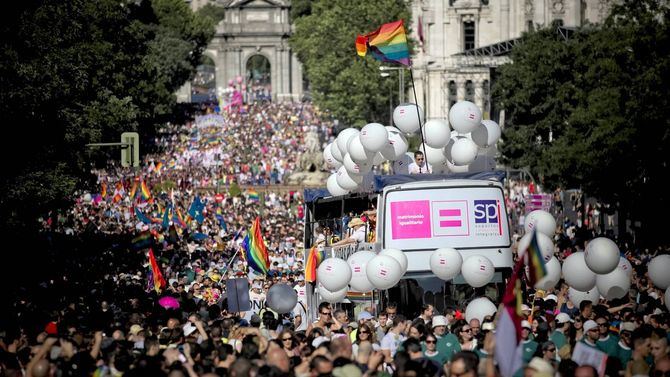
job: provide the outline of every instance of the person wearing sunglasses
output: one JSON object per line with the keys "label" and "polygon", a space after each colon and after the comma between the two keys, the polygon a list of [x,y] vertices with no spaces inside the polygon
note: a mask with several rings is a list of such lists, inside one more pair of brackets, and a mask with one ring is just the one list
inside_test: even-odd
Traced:
{"label": "person wearing sunglasses", "polygon": [[319,315],[318,320],[312,323],[308,328],[307,333],[311,333],[310,332],[312,328],[319,328],[323,330],[327,335],[330,331],[330,325],[333,323],[331,315],[332,315],[331,310],[330,304],[326,302],[319,303],[318,311]]}
{"label": "person wearing sunglasses", "polygon": [[617,345],[617,352],[616,357],[620,360],[622,365],[625,366],[631,358],[632,354],[632,333],[637,328],[633,322],[624,322],[620,325],[619,338],[620,339]]}
{"label": "person wearing sunglasses", "polygon": [[556,328],[551,334],[549,338],[555,345],[557,349],[561,349],[567,342],[567,338],[566,336],[569,332],[573,321],[568,314],[564,313],[559,313],[555,319]]}
{"label": "person wearing sunglasses", "polygon": [[610,357],[615,356],[617,352],[617,348],[618,338],[610,334],[609,325],[609,320],[605,314],[599,314],[596,318],[596,322],[598,326],[599,334],[599,338],[597,342],[597,346]]}
{"label": "person wearing sunglasses", "polygon": [[557,360],[557,350],[556,346],[553,342],[549,341],[542,343],[542,358],[546,361],[552,363],[553,366]]}
{"label": "person wearing sunglasses", "polygon": [[296,356],[299,356],[299,350],[297,347],[297,343],[291,330],[285,329],[279,334],[278,339],[281,341],[283,349],[286,353],[289,358]]}
{"label": "person wearing sunglasses", "polygon": [[444,355],[440,353],[437,349],[437,339],[434,335],[430,334],[426,336],[424,343],[425,348],[424,352],[424,357],[428,359],[436,362],[441,365],[443,365],[448,361]]}
{"label": "person wearing sunglasses", "polygon": [[670,357],[666,355],[666,356],[656,362],[654,369],[650,373],[650,377],[670,377]]}
{"label": "person wearing sunglasses", "polygon": [[465,322],[461,323],[461,320],[456,325],[454,332],[457,336],[462,350],[466,351],[474,351],[476,348],[476,339],[474,338],[472,330],[469,325]]}
{"label": "person wearing sunglasses", "polygon": [[357,331],[355,340],[352,345],[352,352],[355,358],[358,353],[358,349],[362,341],[371,343],[373,352],[380,350],[380,345],[377,343],[375,333],[368,324],[364,323],[359,326]]}

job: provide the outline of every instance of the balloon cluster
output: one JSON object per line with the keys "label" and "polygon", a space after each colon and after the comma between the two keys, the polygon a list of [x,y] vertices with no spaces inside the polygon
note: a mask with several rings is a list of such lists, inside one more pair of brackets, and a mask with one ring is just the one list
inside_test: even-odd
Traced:
{"label": "balloon cluster", "polygon": [[398,284],[407,269],[408,261],[404,252],[397,249],[385,249],[377,254],[371,251],[360,251],[353,254],[346,260],[335,258],[326,258],[319,266],[317,270],[318,288],[319,295],[323,301],[334,303],[342,301],[346,296],[347,291],[368,292],[374,289],[388,289]]}
{"label": "balloon cluster", "polygon": [[[620,251],[616,243],[606,237],[599,237],[590,241],[583,252],[574,252],[564,260],[562,266],[554,255],[554,245],[552,239],[556,226],[556,221],[550,213],[542,210],[536,210],[526,215],[525,228],[526,233],[520,240],[518,246],[518,252],[520,256],[524,255],[530,244],[533,230],[537,231],[537,241],[548,274],[534,286],[538,289],[547,290],[555,287],[562,275],[569,287],[568,296],[571,302],[577,306],[585,299],[596,303],[601,297],[609,300],[623,298],[628,294],[631,284],[632,267],[629,261],[620,255]],[[667,272],[670,268],[670,256],[664,255],[654,258],[648,265],[649,275],[652,281],[657,287],[667,290],[665,294],[670,294],[670,276]]]}
{"label": "balloon cluster", "polygon": [[433,166],[434,173],[460,172],[467,171],[467,166],[476,159],[479,148],[486,148],[496,143],[500,136],[501,130],[497,123],[489,120],[482,120],[482,113],[473,102],[461,101],[451,107],[449,114],[449,123],[443,120],[430,120],[424,124],[424,115],[422,109],[414,104],[401,104],[393,111],[393,122],[395,127],[374,123],[367,124],[362,129],[348,128],[340,132],[335,141],[327,145],[323,152],[324,159],[330,168],[336,170],[327,180],[327,190],[334,196],[344,195],[359,188],[363,182],[366,175],[371,173],[373,166],[381,164],[386,161],[394,161],[404,158],[409,146],[407,138],[422,129],[425,142],[419,149],[426,152],[426,161]]}

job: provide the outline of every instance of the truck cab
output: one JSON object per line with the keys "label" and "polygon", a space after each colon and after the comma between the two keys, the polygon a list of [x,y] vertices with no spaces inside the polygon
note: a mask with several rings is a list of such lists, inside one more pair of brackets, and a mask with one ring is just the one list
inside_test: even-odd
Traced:
{"label": "truck cab", "polygon": [[[358,193],[337,197],[313,197],[313,201],[307,201],[305,245],[311,246],[315,223],[327,224],[337,231],[345,231],[346,220],[350,213],[362,213],[372,207],[377,208],[376,228],[368,230],[375,233],[374,241],[334,247],[326,246],[326,256],[346,259],[354,252],[364,249],[378,251],[389,248],[399,249],[406,253],[408,260],[408,268],[401,281],[394,287],[385,291],[361,292],[351,292],[340,306],[355,313],[363,308],[371,306],[379,310],[387,306],[390,301],[396,303],[402,312],[411,318],[418,316],[423,304],[431,304],[439,313],[450,307],[465,307],[470,300],[478,297],[487,296],[495,302],[503,293],[505,280],[512,267],[512,243],[503,187],[504,172],[466,173],[446,176],[430,175],[419,175],[381,176],[375,178],[375,189],[370,193]],[[470,287],[460,275],[449,281],[442,280],[433,275],[430,268],[430,256],[436,248],[449,247],[459,250],[464,260],[473,255],[483,255],[491,260],[496,270],[493,280],[486,286],[479,288]],[[308,303],[311,309],[320,302],[313,285],[308,292]]]}

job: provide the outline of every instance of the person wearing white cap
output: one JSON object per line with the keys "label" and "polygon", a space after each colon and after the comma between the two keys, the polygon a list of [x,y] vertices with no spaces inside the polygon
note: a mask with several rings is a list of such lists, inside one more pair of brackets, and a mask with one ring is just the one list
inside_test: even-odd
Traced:
{"label": "person wearing white cap", "polygon": [[453,355],[454,354],[461,351],[459,340],[453,333],[446,333],[447,325],[447,318],[441,315],[433,316],[432,323],[433,332],[437,340],[437,352],[443,356],[445,360],[450,361]]}
{"label": "person wearing white cap", "polygon": [[624,322],[620,324],[620,329],[619,333],[620,337],[620,340],[617,345],[617,356],[624,366],[626,365],[631,358],[632,354],[632,334],[636,329],[635,323],[631,322]]}
{"label": "person wearing white cap", "polygon": [[583,344],[591,348],[600,350],[598,346],[597,347],[597,342],[600,336],[599,331],[598,324],[593,320],[587,320],[583,326],[584,335],[581,341]]}
{"label": "person wearing white cap", "polygon": [[549,338],[556,346],[556,348],[560,350],[567,343],[567,339],[565,335],[569,330],[572,322],[574,322],[567,313],[559,313],[555,319],[556,325],[556,329],[552,333]]}
{"label": "person wearing white cap", "polygon": [[521,325],[522,329],[521,333],[523,341],[522,343],[523,353],[523,358],[524,364],[528,364],[533,357],[538,347],[538,343],[531,339],[528,338],[531,332],[531,324],[527,320],[523,320]]}

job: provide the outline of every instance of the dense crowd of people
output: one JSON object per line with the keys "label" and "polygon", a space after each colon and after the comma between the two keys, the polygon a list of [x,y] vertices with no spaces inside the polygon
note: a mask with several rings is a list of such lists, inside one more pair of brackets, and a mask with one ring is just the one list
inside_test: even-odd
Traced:
{"label": "dense crowd of people", "polygon": [[[140,172],[113,166],[97,171],[102,192],[81,194],[67,213],[51,213],[41,219],[44,231],[61,249],[58,278],[36,279],[39,284],[15,292],[9,310],[14,320],[0,327],[0,371],[7,376],[371,376],[499,376],[495,360],[496,316],[465,320],[466,301],[438,312],[430,303],[419,308],[405,308],[395,303],[351,305],[321,303],[310,309],[305,271],[304,219],[302,193],[258,186],[280,184],[295,168],[305,131],[316,131],[325,142],[332,140],[332,123],[322,120],[311,105],[258,103],[222,116],[209,113],[186,125],[167,125],[156,138],[157,152],[146,157]],[[653,286],[646,267],[651,258],[669,251],[640,249],[629,243],[620,243],[622,254],[632,265],[630,292],[620,300],[572,301],[562,279],[555,288],[543,291],[526,288],[521,326],[523,367],[515,373],[520,376],[667,376],[670,372],[670,321],[663,291]],[[334,223],[315,224],[312,243],[320,249],[375,241],[376,210],[350,214]],[[559,219],[555,237],[555,255],[560,261],[585,248],[589,240],[598,235],[599,227]],[[256,217],[260,217],[261,231],[268,250],[270,266],[267,275],[250,269],[241,246],[247,231]],[[526,197],[540,190],[529,182],[510,181],[506,195],[511,217],[521,224]],[[291,312],[279,315],[265,304],[269,290],[276,283],[289,284],[299,300]],[[583,360],[584,348],[602,352],[601,365],[590,366]],[[553,195],[552,211],[560,215],[566,195]],[[249,310],[230,310],[248,295]],[[515,249],[523,227],[515,227]],[[160,275],[152,268],[152,255]]]}

